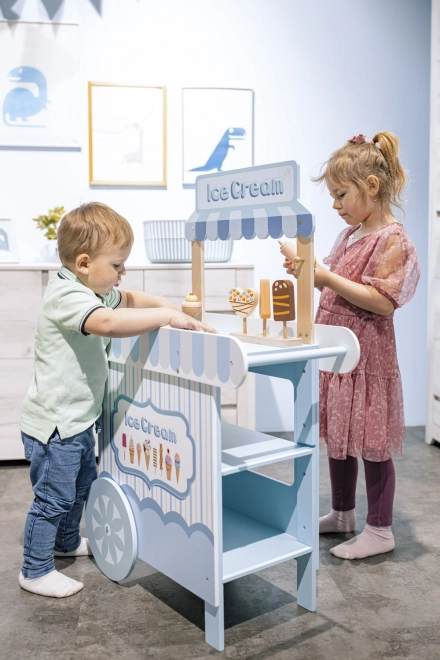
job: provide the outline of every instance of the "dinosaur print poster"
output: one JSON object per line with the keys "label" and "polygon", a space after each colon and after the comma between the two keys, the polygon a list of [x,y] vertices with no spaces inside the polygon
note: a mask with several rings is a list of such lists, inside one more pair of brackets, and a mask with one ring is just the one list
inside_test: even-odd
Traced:
{"label": "dinosaur print poster", "polygon": [[79,102],[79,75],[78,26],[70,24],[58,24],[17,22],[11,23],[0,20],[0,146],[62,147],[80,147]]}
{"label": "dinosaur print poster", "polygon": [[204,173],[223,171],[253,166],[253,112],[254,96],[253,91],[248,89],[206,88],[184,88],[182,92],[183,118],[183,184],[194,184],[197,176]]}

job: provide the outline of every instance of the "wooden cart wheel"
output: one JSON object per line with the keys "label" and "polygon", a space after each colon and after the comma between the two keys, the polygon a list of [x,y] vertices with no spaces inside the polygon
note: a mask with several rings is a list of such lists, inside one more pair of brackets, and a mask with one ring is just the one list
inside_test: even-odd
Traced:
{"label": "wooden cart wheel", "polygon": [[90,489],[85,512],[85,520],[88,537],[97,565],[104,574],[113,581],[120,581],[129,576],[133,569],[137,558],[137,535],[134,517],[128,499],[118,484],[109,478],[103,477],[95,480]]}

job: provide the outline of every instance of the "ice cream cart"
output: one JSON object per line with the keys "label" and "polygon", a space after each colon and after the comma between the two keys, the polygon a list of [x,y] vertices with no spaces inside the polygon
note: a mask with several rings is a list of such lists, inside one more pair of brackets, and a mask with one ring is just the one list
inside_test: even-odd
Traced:
{"label": "ice cream cart", "polygon": [[[165,328],[137,337],[112,340],[109,358],[109,375],[103,409],[103,428],[99,441],[99,477],[92,486],[86,509],[87,531],[98,567],[113,581],[128,577],[138,557],[205,600],[205,640],[218,651],[224,649],[223,584],[292,558],[297,562],[297,604],[309,610],[315,610],[318,551],[318,368],[345,374],[356,367],[360,349],[355,335],[347,328],[313,325],[313,216],[298,202],[298,166],[291,162],[201,176],[196,181],[196,211],[187,222],[186,235],[193,245],[193,292],[201,303],[200,314],[219,331],[218,335]],[[203,241],[279,237],[297,238],[300,266],[298,280],[298,320],[287,322],[287,337],[299,340],[294,345],[240,340],[241,318],[222,314],[204,314]],[[249,372],[286,379],[293,384],[294,442],[220,422],[220,391],[239,388]],[[294,484],[288,485],[253,471],[260,466],[294,458]],[[246,325],[249,334],[261,335],[261,319],[250,317]],[[279,337],[282,332],[279,322],[268,320],[266,336]]]}

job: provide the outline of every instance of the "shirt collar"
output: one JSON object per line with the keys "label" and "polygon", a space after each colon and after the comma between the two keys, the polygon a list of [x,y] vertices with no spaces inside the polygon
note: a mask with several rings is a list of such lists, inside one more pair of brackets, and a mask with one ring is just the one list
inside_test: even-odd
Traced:
{"label": "shirt collar", "polygon": [[[66,279],[79,284],[83,286],[87,289],[88,289],[74,273],[64,266],[62,266],[60,270],[57,274],[60,279]],[[103,296],[98,294],[93,294],[101,300],[103,299]],[[93,290],[92,293],[94,293]]]}

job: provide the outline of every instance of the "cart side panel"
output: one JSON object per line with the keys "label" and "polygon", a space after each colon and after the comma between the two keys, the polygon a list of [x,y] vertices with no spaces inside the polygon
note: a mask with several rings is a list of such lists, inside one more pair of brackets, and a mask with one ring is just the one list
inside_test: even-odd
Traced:
{"label": "cart side panel", "polygon": [[128,498],[135,518],[138,537],[138,556],[152,566],[213,605],[218,606],[222,572],[221,558],[222,538],[217,504],[221,499],[221,460],[220,389],[216,387],[111,361],[109,365],[109,376],[103,410],[103,431],[100,438],[99,476],[110,476],[121,486]]}

